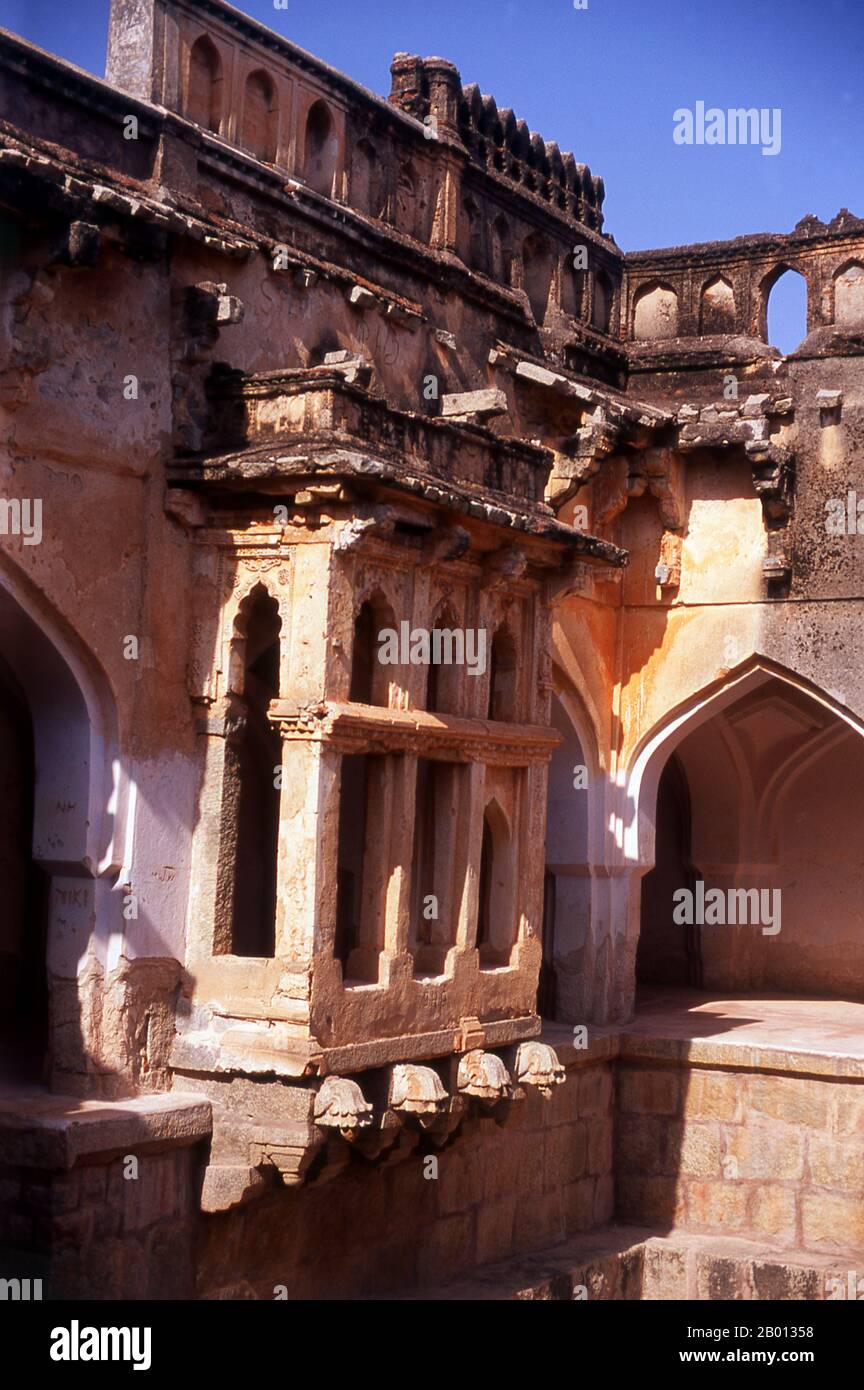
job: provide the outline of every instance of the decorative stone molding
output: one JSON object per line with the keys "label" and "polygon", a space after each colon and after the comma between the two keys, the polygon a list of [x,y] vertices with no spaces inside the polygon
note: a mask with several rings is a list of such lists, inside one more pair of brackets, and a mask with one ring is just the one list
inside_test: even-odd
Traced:
{"label": "decorative stone molding", "polygon": [[431,1068],[410,1064],[398,1064],[391,1068],[388,1098],[388,1107],[400,1114],[417,1116],[421,1123],[426,1123],[442,1114],[448,1102],[448,1095],[437,1072]]}
{"label": "decorative stone molding", "polygon": [[314,1112],[315,1123],[321,1127],[338,1129],[345,1137],[350,1137],[354,1132],[372,1126],[373,1107],[366,1100],[357,1082],[349,1078],[329,1076],[324,1081],[316,1097]]}
{"label": "decorative stone molding", "polygon": [[494,1104],[510,1094],[511,1087],[510,1078],[502,1059],[495,1054],[477,1049],[467,1053],[460,1059],[457,1077],[457,1087],[460,1093],[480,1100],[487,1104]]}
{"label": "decorative stone molding", "polygon": [[564,1083],[566,1076],[565,1071],[552,1047],[537,1040],[531,1040],[520,1043],[517,1047],[512,1071],[516,1084],[520,1086],[536,1087],[544,1097],[551,1095],[553,1087]]}

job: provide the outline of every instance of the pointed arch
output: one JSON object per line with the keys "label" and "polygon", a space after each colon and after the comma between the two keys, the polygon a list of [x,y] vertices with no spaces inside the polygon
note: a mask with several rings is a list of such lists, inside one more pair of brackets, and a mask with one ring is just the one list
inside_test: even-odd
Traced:
{"label": "pointed arch", "polygon": [[481,968],[499,968],[508,964],[515,936],[515,911],[512,842],[510,823],[497,798],[493,796],[486,803],[483,817],[476,940]]}
{"label": "pointed arch", "polygon": [[770,680],[775,679],[813,700],[864,738],[864,722],[812,682],[767,657],[757,654],[723,679],[695,693],[671,711],[639,741],[618,779],[618,788],[621,798],[616,817],[616,837],[620,854],[624,861],[632,865],[651,866],[654,853],[654,811],[660,775],[668,757],[687,735],[718,713]]}
{"label": "pointed arch", "polygon": [[314,191],[328,197],[333,196],[338,157],[338,139],[332,114],[328,105],[323,99],[318,99],[311,106],[307,114],[305,129],[303,174],[306,182]]}
{"label": "pointed arch", "polygon": [[215,45],[207,35],[201,35],[193,44],[190,51],[187,81],[186,112],[188,119],[215,133],[219,133],[222,116],[223,94],[223,71],[221,57]]}
{"label": "pointed arch", "polygon": [[278,132],[278,104],[275,84],[270,76],[262,69],[256,69],[247,76],[244,88],[243,111],[241,141],[244,147],[264,162],[272,163],[276,160]]}
{"label": "pointed arch", "polygon": [[708,280],[703,286],[700,297],[699,322],[699,334],[705,336],[731,333],[735,330],[736,310],[734,290],[730,281],[724,276],[717,274]]}

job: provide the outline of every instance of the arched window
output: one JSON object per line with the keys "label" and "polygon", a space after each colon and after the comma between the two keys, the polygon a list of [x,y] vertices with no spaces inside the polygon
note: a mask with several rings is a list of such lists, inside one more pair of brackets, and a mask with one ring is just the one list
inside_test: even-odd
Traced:
{"label": "arched window", "polygon": [[763,312],[764,316],[763,332],[768,342],[779,349],[785,355],[794,351],[803,341],[807,334],[807,283],[803,275],[789,267],[784,267],[770,273],[764,284],[765,295]]}
{"label": "arched window", "polygon": [[412,236],[417,235],[418,219],[418,186],[417,175],[411,162],[405,162],[399,168],[396,188],[395,211],[395,224],[398,230]]}
{"label": "arched window", "polygon": [[593,292],[592,321],[594,327],[601,333],[608,333],[610,329],[614,289],[611,279],[603,270],[597,272],[594,279]]}
{"label": "arched window", "polygon": [[236,705],[233,730],[227,740],[221,852],[223,883],[220,902],[230,901],[229,930],[222,949],[237,956],[272,957],[275,952],[278,835],[280,803],[277,771],[281,763],[281,738],[267,716],[269,703],[279,695],[280,638],[281,620],[276,602],[260,584],[241,605],[232,652],[231,681]]}
{"label": "arched window", "polygon": [[203,35],[193,44],[190,55],[186,110],[189,119],[209,130],[218,133],[222,114],[222,63],[216,47],[207,36]]}
{"label": "arched window", "polygon": [[262,70],[257,70],[247,77],[245,85],[241,144],[263,161],[273,163],[276,157],[278,130],[278,111],[275,86],[271,78]]}
{"label": "arched window", "polygon": [[[458,714],[460,710],[461,686],[461,673],[463,668],[456,664],[430,662],[428,670],[426,706],[428,711],[444,714]],[[456,616],[450,605],[443,605],[438,611],[433,621],[432,630],[455,631],[459,625]],[[441,639],[442,651],[448,650],[449,644],[445,639]]]}
{"label": "arched window", "polygon": [[507,628],[502,626],[496,632],[492,640],[489,667],[489,693],[488,716],[492,721],[517,722],[517,655],[515,641]]}
{"label": "arched window", "polygon": [[483,262],[482,220],[479,208],[474,199],[469,197],[465,201],[463,205],[464,220],[463,235],[463,259],[470,268],[481,271],[485,269]]}
{"label": "arched window", "polygon": [[492,275],[495,280],[505,285],[510,285],[512,281],[512,239],[509,225],[507,219],[503,215],[499,215],[493,222],[491,230],[491,245]]}
{"label": "arched window", "polygon": [[410,943],[416,975],[437,975],[443,973],[448,949],[454,944],[467,866],[465,851],[467,840],[462,820],[467,800],[465,793],[467,765],[418,758],[415,796],[415,818],[412,862]]}
{"label": "arched window", "polygon": [[552,255],[544,238],[536,234],[531,234],[523,243],[523,287],[528,297],[534,317],[538,325],[542,325],[545,321],[552,281],[553,265]]}
{"label": "arched window", "polygon": [[480,956],[481,968],[493,968],[508,964],[514,936],[515,910],[513,887],[512,843],[507,818],[496,800],[492,799],[487,805],[484,814],[480,865],[476,943]]}
{"label": "arched window", "polygon": [[354,148],[351,160],[350,201],[352,206],[376,218],[382,216],[382,173],[380,159],[373,145],[367,139],[360,139]]}
{"label": "arched window", "polygon": [[392,799],[390,795],[399,758],[367,754],[352,754],[341,757],[339,824],[338,829],[336,922],[334,956],[342,963],[344,982],[371,983],[378,979],[380,952],[382,948],[388,871],[389,839],[386,832],[388,814],[392,816]]}
{"label": "arched window", "polygon": [[305,140],[304,179],[311,189],[325,196],[332,196],[337,163],[338,143],[330,110],[323,100],[317,100],[310,108],[306,121]]}
{"label": "arched window", "polygon": [[361,704],[388,707],[390,702],[390,687],[392,666],[381,661],[385,630],[396,631],[394,613],[382,595],[378,594],[363,603],[355,619],[349,701]]}

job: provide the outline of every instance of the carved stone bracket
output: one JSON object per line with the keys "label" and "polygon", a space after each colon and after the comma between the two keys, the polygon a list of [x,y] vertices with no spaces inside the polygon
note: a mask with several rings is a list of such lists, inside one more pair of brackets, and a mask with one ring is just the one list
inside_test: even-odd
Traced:
{"label": "carved stone bracket", "polygon": [[460,1059],[457,1076],[457,1088],[461,1094],[477,1099],[487,1105],[493,1105],[510,1094],[511,1088],[510,1077],[502,1059],[495,1054],[476,1049],[465,1054]]}
{"label": "carved stone bracket", "polygon": [[766,524],[770,529],[785,526],[791,517],[794,479],[794,456],[789,448],[761,441],[752,441],[746,445],[746,452],[751,464],[754,487],[762,503]]}
{"label": "carved stone bracket", "polygon": [[566,1076],[565,1070],[552,1047],[537,1040],[529,1040],[521,1043],[516,1047],[513,1063],[511,1068],[515,1083],[520,1086],[536,1087],[544,1097],[550,1096],[554,1087],[564,1083]]}
{"label": "carved stone bracket", "polygon": [[357,1082],[349,1078],[329,1076],[324,1081],[316,1097],[314,1109],[314,1119],[316,1124],[323,1127],[336,1129],[345,1137],[349,1139],[360,1130],[372,1126],[373,1107],[365,1098]]}

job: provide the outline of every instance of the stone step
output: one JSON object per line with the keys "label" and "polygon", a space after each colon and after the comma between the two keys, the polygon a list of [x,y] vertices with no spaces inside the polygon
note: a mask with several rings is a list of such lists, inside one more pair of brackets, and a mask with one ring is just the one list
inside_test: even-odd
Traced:
{"label": "stone step", "polygon": [[632,1301],[641,1300],[819,1300],[864,1299],[864,1251],[826,1254],[794,1249],[780,1249],[734,1237],[701,1235],[673,1230],[660,1236],[654,1229],[611,1224],[534,1255],[487,1266],[467,1277],[434,1288],[389,1296],[396,1299],[429,1301],[590,1300]]}

